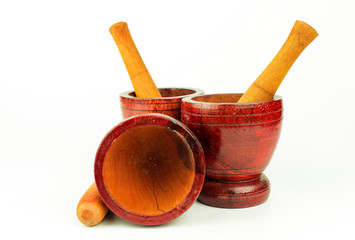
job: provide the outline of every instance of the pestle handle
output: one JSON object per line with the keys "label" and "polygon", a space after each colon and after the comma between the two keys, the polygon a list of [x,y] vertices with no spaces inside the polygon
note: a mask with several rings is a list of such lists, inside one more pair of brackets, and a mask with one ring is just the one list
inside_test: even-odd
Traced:
{"label": "pestle handle", "polygon": [[306,23],[302,21],[297,20],[294,25],[287,39],[282,47],[274,58],[266,68],[254,82],[247,90],[239,100],[238,103],[257,102],[271,100],[289,70],[295,61],[298,57],[303,51],[319,34],[310,26]]}
{"label": "pestle handle", "polygon": [[160,93],[150,75],[138,51],[132,38],[126,22],[119,22],[111,26],[109,30],[119,50],[128,72],[135,91],[137,97],[144,98],[160,98],[162,97]]}
{"label": "pestle handle", "polygon": [[95,183],[93,183],[85,193],[80,200],[77,207],[76,211],[78,219],[85,225],[88,226],[93,226],[101,222],[107,213],[108,212],[108,208],[107,207],[102,200],[99,194]]}

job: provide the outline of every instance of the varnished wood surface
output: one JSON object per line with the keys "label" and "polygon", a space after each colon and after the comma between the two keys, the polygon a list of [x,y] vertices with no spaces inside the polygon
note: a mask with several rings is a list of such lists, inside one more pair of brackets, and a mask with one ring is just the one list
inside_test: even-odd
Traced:
{"label": "varnished wood surface", "polygon": [[[245,188],[242,182],[258,179],[268,164],[272,156],[277,144],[281,129],[283,107],[281,97],[275,96],[273,100],[259,103],[249,103],[243,104],[237,103],[242,94],[214,94],[182,99],[182,120],[194,133],[200,141],[204,150],[206,161],[206,184],[209,183],[202,191],[200,201],[204,202],[208,198],[207,204],[222,207],[241,207],[252,206],[256,204],[260,204],[262,199],[266,200],[267,196],[259,198],[259,202],[255,199],[257,195],[247,193],[251,188]],[[244,196],[249,196],[250,200],[249,205],[246,201],[247,198],[243,197],[243,204],[239,203],[240,198],[232,194],[222,194],[224,188],[229,187],[233,182],[233,190],[242,192]],[[213,204],[212,196],[215,196],[215,203]]]}
{"label": "varnished wood surface", "polygon": [[220,181],[207,178],[206,177],[203,189],[199,197],[199,201],[205,204],[212,206],[226,208],[243,208],[258,205],[264,202],[268,199],[270,192],[270,185],[269,181],[265,175],[261,174],[259,177],[253,178],[249,180],[239,181]]}

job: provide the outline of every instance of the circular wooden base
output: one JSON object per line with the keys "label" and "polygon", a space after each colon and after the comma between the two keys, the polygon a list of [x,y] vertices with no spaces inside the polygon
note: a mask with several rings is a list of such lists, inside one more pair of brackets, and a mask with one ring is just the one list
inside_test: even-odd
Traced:
{"label": "circular wooden base", "polygon": [[242,208],[255,206],[260,204],[266,201],[269,195],[270,191],[270,184],[268,178],[263,174],[257,178],[245,181],[235,181],[231,182],[223,181],[219,181],[206,178],[202,191],[198,199],[201,202],[207,205],[224,208]]}

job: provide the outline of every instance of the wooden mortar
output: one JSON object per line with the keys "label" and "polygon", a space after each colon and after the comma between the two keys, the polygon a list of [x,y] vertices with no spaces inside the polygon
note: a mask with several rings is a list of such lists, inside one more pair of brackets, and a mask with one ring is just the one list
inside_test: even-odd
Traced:
{"label": "wooden mortar", "polygon": [[182,99],[182,121],[199,139],[204,150],[206,162],[206,177],[199,201],[211,206],[227,208],[241,208],[255,206],[266,201],[270,192],[270,184],[263,172],[269,163],[277,144],[281,129],[283,108],[281,97],[275,96],[273,100],[256,103],[237,103],[242,94],[213,94],[187,98]]}
{"label": "wooden mortar", "polygon": [[95,161],[95,180],[100,195],[107,206],[117,215],[126,220],[137,224],[148,225],[159,225],[175,219],[183,213],[196,201],[203,186],[205,171],[205,162],[202,148],[198,140],[188,128],[179,121],[166,115],[153,113],[134,116],[125,120],[112,129],[103,139],[98,149]]}
{"label": "wooden mortar", "polygon": [[283,107],[282,106],[282,98],[274,95],[291,66],[306,47],[317,37],[318,33],[307,24],[301,21],[296,21],[286,41],[278,53],[267,67],[243,95],[239,94],[217,94],[186,98],[182,102],[182,120],[196,135],[200,140],[205,152],[206,164],[206,179],[199,200],[208,205],[227,208],[237,208],[254,206],[263,203],[268,198],[270,191],[270,185],[266,176],[262,173],[268,164],[276,147],[281,128]]}

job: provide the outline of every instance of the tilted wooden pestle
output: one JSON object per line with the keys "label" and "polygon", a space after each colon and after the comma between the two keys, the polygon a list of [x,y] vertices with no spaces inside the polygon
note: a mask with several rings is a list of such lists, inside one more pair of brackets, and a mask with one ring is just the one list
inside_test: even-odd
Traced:
{"label": "tilted wooden pestle", "polygon": [[[160,98],[162,97],[159,91],[153,81],[137,49],[132,38],[126,22],[120,22],[111,26],[110,31],[119,50],[128,72],[135,91],[136,97],[143,98]],[[77,208],[77,217],[82,223],[88,226],[93,226],[101,222],[107,213],[108,209],[102,200],[99,194],[95,182],[85,193],[79,202]]]}
{"label": "tilted wooden pestle", "polygon": [[267,67],[247,90],[239,100],[238,103],[257,102],[271,100],[289,70],[295,61],[302,52],[319,34],[310,26],[306,23],[302,21],[296,21],[287,39],[282,47],[278,53],[270,63]]}
{"label": "tilted wooden pestle", "polygon": [[150,75],[137,49],[129,31],[128,27],[126,22],[120,22],[111,26],[110,31],[113,37],[120,52],[128,72],[135,91],[136,97],[143,98],[160,98],[162,97],[160,93]]}

